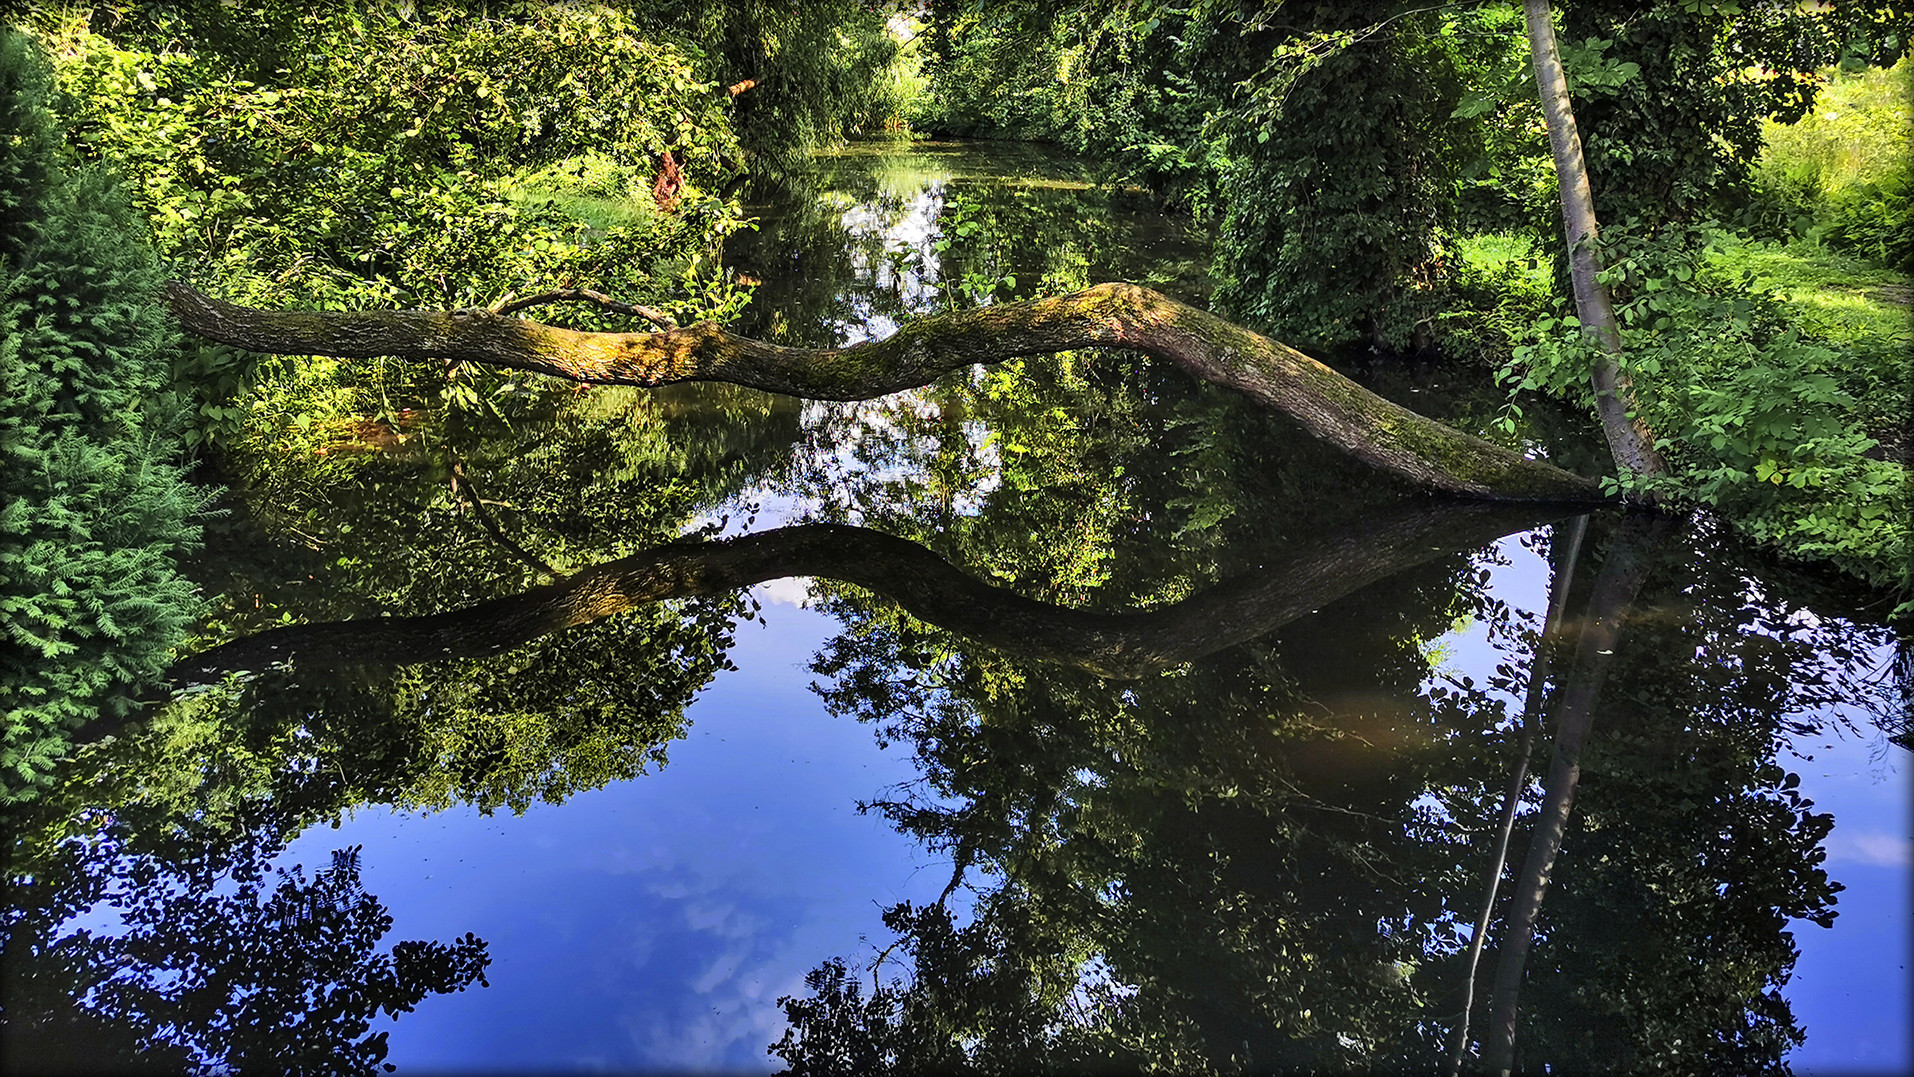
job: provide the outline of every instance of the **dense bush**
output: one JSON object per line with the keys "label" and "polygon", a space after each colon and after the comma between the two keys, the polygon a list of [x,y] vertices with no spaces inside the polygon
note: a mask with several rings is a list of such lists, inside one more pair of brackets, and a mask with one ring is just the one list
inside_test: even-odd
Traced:
{"label": "dense bush", "polygon": [[0,802],[29,797],[64,750],[69,729],[96,716],[125,713],[161,670],[196,609],[196,596],[176,568],[176,557],[199,539],[193,517],[201,497],[180,476],[180,411],[167,389],[167,368],[177,342],[157,293],[163,278],[140,225],[111,177],[99,169],[67,168],[48,103],[50,84],[46,63],[26,38],[8,31],[0,41],[0,209],[0,507],[0,699],[6,725],[0,745]]}
{"label": "dense bush", "polygon": [[[225,297],[262,306],[459,308],[559,287],[587,287],[693,319],[721,315],[745,297],[704,258],[741,220],[723,189],[740,174],[739,146],[726,97],[703,52],[645,29],[620,10],[596,5],[533,8],[477,19],[458,5],[421,5],[411,13],[322,1],[308,6],[266,5],[236,15],[246,33],[231,33],[217,4],[147,9],[118,21],[80,11],[44,13],[32,27],[54,52],[60,85],[73,101],[66,138],[84,156],[120,166],[165,258]],[[257,362],[228,348],[188,341],[178,383],[194,396],[194,438],[233,443],[260,428],[261,407],[279,399],[316,418],[388,414],[444,395],[469,405],[491,395],[500,382],[484,374],[449,384],[442,364]],[[625,321],[547,307],[544,320],[623,329]],[[683,185],[662,199],[653,197],[668,156]]]}
{"label": "dense bush", "polygon": [[1463,92],[1454,59],[1426,17],[1378,29],[1361,25],[1376,13],[1356,10],[1342,21],[1274,27],[1265,34],[1286,36],[1291,44],[1270,47],[1297,69],[1289,75],[1264,71],[1251,76],[1255,86],[1227,115],[1232,161],[1223,182],[1226,210],[1217,252],[1218,303],[1245,323],[1301,345],[1331,346],[1364,336],[1378,346],[1400,348],[1409,343],[1414,323],[1431,312],[1416,293],[1431,282],[1440,238],[1452,218],[1459,165],[1469,154],[1467,125],[1453,116]]}
{"label": "dense bush", "polygon": [[[1796,557],[1831,563],[1901,598],[1914,600],[1914,509],[1907,465],[1876,457],[1879,443],[1865,431],[1863,402],[1845,386],[1852,357],[1802,328],[1794,312],[1744,275],[1728,276],[1708,256],[1720,237],[1705,227],[1646,232],[1624,224],[1609,228],[1603,237],[1604,279],[1613,292],[1622,333],[1621,365],[1632,377],[1640,413],[1655,433],[1672,475],[1648,484],[1654,491],[1721,510],[1746,535]],[[1534,342],[1518,349],[1504,376],[1525,388],[1589,399],[1586,375],[1595,345],[1571,316],[1536,322]],[[1865,379],[1878,384],[1894,377],[1884,369]]]}

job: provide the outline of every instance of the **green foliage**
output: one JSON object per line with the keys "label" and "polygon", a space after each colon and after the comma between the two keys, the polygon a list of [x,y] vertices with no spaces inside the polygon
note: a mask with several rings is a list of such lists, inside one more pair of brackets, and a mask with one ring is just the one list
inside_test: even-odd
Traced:
{"label": "green foliage", "polygon": [[889,26],[892,5],[853,0],[810,0],[801,4],[769,0],[720,0],[706,3],[658,6],[653,19],[701,46],[710,55],[725,85],[753,84],[734,98],[739,130],[754,170],[775,175],[790,174],[810,151],[836,144],[852,134],[877,128],[911,107],[911,60]]}
{"label": "green foliage", "polygon": [[1464,237],[1455,241],[1446,276],[1432,298],[1438,310],[1429,320],[1432,335],[1444,356],[1479,367],[1495,368],[1511,354],[1512,349],[1528,339],[1532,324],[1556,308],[1550,264],[1527,233],[1502,233]]}
{"label": "green foliage", "polygon": [[0,406],[0,641],[0,708],[6,723],[0,746],[0,802],[31,796],[64,749],[69,728],[104,715],[124,715],[157,677],[199,606],[175,562],[198,542],[202,496],[182,479],[179,405],[168,390],[167,366],[177,341],[157,292],[164,278],[119,185],[100,168],[69,171],[57,145],[45,63],[30,40],[8,31],[0,41],[0,111],[7,133],[0,147],[0,372],[6,395]]}
{"label": "green foliage", "polygon": [[1844,388],[1856,398],[1862,427],[1882,440],[1890,452],[1903,452],[1914,439],[1914,419],[1907,404],[1914,396],[1914,369],[1906,360],[1914,344],[1914,322],[1910,322],[1906,275],[1799,237],[1782,244],[1723,238],[1708,255],[1718,274],[1730,277],[1752,274],[1755,289],[1782,297],[1795,325],[1841,351],[1846,356],[1840,371]]}
{"label": "green foliage", "polygon": [[[267,306],[459,308],[558,287],[590,287],[692,320],[733,310],[743,299],[733,281],[704,267],[708,254],[741,220],[719,189],[737,176],[739,150],[725,98],[695,47],[655,40],[629,16],[603,6],[536,6],[474,19],[461,4],[415,11],[323,4],[271,6],[248,13],[246,34],[225,33],[223,7],[189,5],[94,27],[77,12],[43,16],[36,26],[58,55],[62,85],[75,101],[68,138],[85,155],[121,163],[166,255],[235,300]],[[248,392],[334,401],[337,409],[363,416],[417,404],[444,390],[443,371],[385,361],[315,370],[318,385],[285,359],[258,363],[227,349],[197,344],[182,355],[180,380],[195,393],[196,439],[231,440],[248,422]],[[652,197],[667,152],[686,181],[663,208]],[[547,321],[624,328],[606,316],[550,310]]]}
{"label": "green foliage", "polygon": [[929,69],[940,112],[931,122],[942,129],[1057,141],[1100,159],[1111,182],[1143,182],[1160,196],[1200,214],[1223,216],[1217,255],[1218,301],[1238,317],[1297,343],[1339,343],[1366,334],[1400,343],[1430,310],[1416,294],[1427,287],[1460,158],[1474,153],[1463,143],[1470,124],[1453,116],[1460,94],[1455,44],[1436,17],[1404,12],[1394,3],[1286,5],[1279,11],[1253,12],[1231,4],[933,4]]}
{"label": "green foliage", "polygon": [[1791,125],[1771,123],[1764,128],[1767,145],[1756,174],[1757,195],[1748,212],[1751,222],[1770,236],[1807,235],[1907,272],[1914,270],[1914,190],[1910,190],[1910,154],[1914,152],[1914,116],[1909,103],[1914,94],[1914,64],[1904,58],[1892,70],[1829,71],[1827,85],[1817,94],[1815,110]]}
{"label": "green foliage", "polygon": [[[1724,511],[1744,533],[1798,557],[1827,561],[1907,600],[1914,595],[1914,566],[1907,467],[1873,456],[1879,442],[1864,430],[1856,397],[1843,383],[1853,375],[1851,358],[1798,327],[1778,296],[1753,290],[1751,275],[1724,279],[1707,259],[1716,239],[1709,230],[1669,230],[1656,235],[1621,226],[1604,233],[1604,280],[1612,290],[1622,328],[1621,368],[1632,377],[1641,412],[1671,465],[1671,477],[1648,485],[1660,492]],[[1597,346],[1571,315],[1535,323],[1536,342],[1517,349],[1502,376],[1520,390],[1542,390],[1588,400],[1587,377]]]}
{"label": "green foliage", "polygon": [[1846,0],[1833,4],[1785,5],[1702,2],[1698,0],[1580,0],[1560,5],[1560,38],[1568,42],[1603,41],[1607,63],[1635,65],[1638,76],[1598,89],[1571,79],[1571,92],[1596,206],[1604,219],[1687,223],[1730,214],[1746,203],[1764,136],[1763,120],[1796,121],[1813,107],[1820,84],[1819,71],[1835,63],[1890,65],[1908,50],[1914,15],[1904,7]]}
{"label": "green foliage", "polygon": [[929,4],[925,67],[930,79],[929,103],[922,123],[934,131],[1057,142],[1102,161],[1111,182],[1143,182],[1161,197],[1205,217],[1219,210],[1217,182],[1226,163],[1221,137],[1205,128],[1220,99],[1217,81],[1204,78],[1195,61],[1212,32],[1201,11],[1145,2],[1117,3],[945,0]]}
{"label": "green foliage", "polygon": [[1426,15],[1383,24],[1384,4],[1325,15],[1323,22],[1244,27],[1241,48],[1269,50],[1267,63],[1240,86],[1245,90],[1225,119],[1233,159],[1223,183],[1227,208],[1218,243],[1219,305],[1252,326],[1294,343],[1321,346],[1364,337],[1381,346],[1407,342],[1412,324],[1431,313],[1425,297],[1442,230],[1450,218],[1457,165],[1468,153],[1466,125],[1455,117],[1461,93],[1455,58]]}

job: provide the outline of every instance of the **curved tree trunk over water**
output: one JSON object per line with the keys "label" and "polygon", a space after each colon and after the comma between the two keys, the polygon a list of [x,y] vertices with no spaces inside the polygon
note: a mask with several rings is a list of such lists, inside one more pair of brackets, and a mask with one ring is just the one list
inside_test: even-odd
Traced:
{"label": "curved tree trunk over water", "polygon": [[167,298],[182,327],[205,338],[259,352],[355,357],[392,356],[474,362],[587,382],[652,387],[687,381],[721,381],[810,399],[862,400],[925,385],[949,371],[1021,357],[1091,347],[1127,347],[1169,361],[1205,380],[1234,388],[1365,463],[1427,489],[1477,498],[1517,501],[1601,500],[1594,482],[1471,436],[1389,402],[1300,352],[1143,287],[1106,283],[1072,294],[915,319],[889,338],[838,349],[788,348],[732,335],[711,322],[654,333],[595,333],[562,329],[482,310],[359,312],[270,311],[227,304],[174,281]]}
{"label": "curved tree trunk over water", "polygon": [[1601,263],[1595,245],[1598,235],[1597,221],[1581,143],[1556,42],[1548,0],[1525,0],[1526,30],[1557,176],[1570,260],[1570,273],[1578,318],[1585,331],[1597,337],[1604,354],[1591,373],[1598,414],[1613,458],[1621,471],[1645,477],[1662,476],[1667,468],[1654,447],[1655,438],[1644,422],[1630,413],[1636,410],[1629,380],[1614,358],[1622,353],[1619,329],[1608,288],[1600,282]]}
{"label": "curved tree trunk over water", "polygon": [[[174,689],[217,683],[228,674],[262,670],[285,661],[303,669],[404,665],[498,654],[539,636],[661,600],[722,594],[780,577],[817,576],[853,583],[891,599],[914,615],[993,649],[1121,679],[1140,677],[1266,634],[1359,588],[1425,561],[1544,522],[1552,513],[1534,506],[1439,501],[1408,503],[1305,541],[1253,574],[1223,583],[1175,604],[1151,610],[1117,612],[1066,608],[1039,602],[977,580],[915,542],[857,526],[810,523],[714,542],[671,543],[589,568],[553,583],[452,611],[419,617],[385,617],[291,626],[236,640],[177,662],[166,677]],[[122,720],[91,724],[75,736],[81,742],[116,733]]]}

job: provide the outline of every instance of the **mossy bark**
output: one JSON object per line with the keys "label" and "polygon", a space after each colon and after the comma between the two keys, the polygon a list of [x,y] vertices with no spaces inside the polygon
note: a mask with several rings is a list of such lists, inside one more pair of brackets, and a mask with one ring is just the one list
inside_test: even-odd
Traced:
{"label": "mossy bark", "polygon": [[1595,482],[1460,432],[1385,400],[1294,349],[1143,287],[1110,282],[1072,294],[918,318],[889,338],[838,349],[789,348],[736,336],[710,323],[651,333],[594,333],[562,329],[486,311],[280,312],[235,306],[174,283],[168,297],[183,327],[203,337],[259,352],[355,357],[392,356],[474,362],[588,382],[653,387],[684,381],[721,381],[812,399],[859,400],[921,386],[952,370],[1025,356],[1092,347],[1125,347],[1170,362],[1203,379],[1234,388],[1365,463],[1428,489],[1484,499],[1524,501],[1599,501]]}

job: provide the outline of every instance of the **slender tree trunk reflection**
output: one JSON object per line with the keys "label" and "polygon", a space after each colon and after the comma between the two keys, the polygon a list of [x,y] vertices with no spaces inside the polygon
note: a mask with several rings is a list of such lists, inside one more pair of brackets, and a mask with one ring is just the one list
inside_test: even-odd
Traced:
{"label": "slender tree trunk reflection", "polygon": [[1477,972],[1506,864],[1511,836],[1522,793],[1526,789],[1535,734],[1540,721],[1544,687],[1551,672],[1553,656],[1588,520],[1586,514],[1556,528],[1552,551],[1556,565],[1543,628],[1532,663],[1525,697],[1520,745],[1504,800],[1504,806],[1485,882],[1484,894],[1468,951],[1460,1014],[1452,1042],[1450,1074],[1459,1074],[1467,1052]]}
{"label": "slender tree trunk reflection", "polygon": [[1596,702],[1622,634],[1622,621],[1639,590],[1654,553],[1669,532],[1672,517],[1637,513],[1625,519],[1596,579],[1572,664],[1559,696],[1553,755],[1545,784],[1546,792],[1523,866],[1511,893],[1511,907],[1504,919],[1491,1004],[1491,1023],[1483,1057],[1490,1073],[1506,1074],[1513,1068],[1518,994],[1550,872],[1561,847],[1580,774],[1580,753],[1593,722]]}

